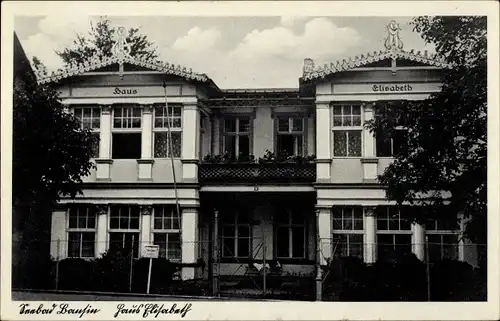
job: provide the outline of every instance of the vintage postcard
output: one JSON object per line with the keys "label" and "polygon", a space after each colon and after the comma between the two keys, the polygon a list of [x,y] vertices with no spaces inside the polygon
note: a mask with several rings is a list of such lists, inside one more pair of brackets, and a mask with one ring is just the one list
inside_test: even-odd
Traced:
{"label": "vintage postcard", "polygon": [[498,141],[499,137],[499,4],[487,1],[191,2],[17,2],[2,2],[2,75],[1,320],[178,320],[497,320],[500,316]]}

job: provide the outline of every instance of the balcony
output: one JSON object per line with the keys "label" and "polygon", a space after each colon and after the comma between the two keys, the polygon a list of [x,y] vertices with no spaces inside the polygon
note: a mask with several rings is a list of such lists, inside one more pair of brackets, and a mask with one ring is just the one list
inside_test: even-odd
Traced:
{"label": "balcony", "polygon": [[200,183],[223,183],[227,182],[236,183],[313,183],[316,179],[316,164],[312,158],[307,158],[293,159],[285,161],[262,159],[262,158],[257,161],[251,160],[243,162],[219,161],[221,162],[202,162],[199,166],[199,173],[198,178]]}

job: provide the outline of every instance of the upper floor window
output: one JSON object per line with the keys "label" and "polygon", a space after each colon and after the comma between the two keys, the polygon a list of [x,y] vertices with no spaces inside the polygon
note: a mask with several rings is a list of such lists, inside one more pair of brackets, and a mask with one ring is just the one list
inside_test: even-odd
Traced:
{"label": "upper floor window", "polygon": [[142,110],[140,107],[130,107],[116,107],[113,111],[113,122],[112,145],[112,159],[140,159],[141,155],[142,133],[141,134]]}
{"label": "upper floor window", "polygon": [[342,256],[351,256],[363,258],[364,240],[364,224],[363,211],[362,207],[339,207],[337,206],[333,208],[333,237],[335,254]]}
{"label": "upper floor window", "polygon": [[283,157],[297,155],[304,155],[304,118],[300,117],[283,117],[281,116],[277,118],[277,149],[278,155]]}
{"label": "upper floor window", "polygon": [[228,117],[223,120],[223,127],[222,134],[223,138],[222,143],[223,152],[231,155],[237,157],[242,156],[246,156],[250,155],[251,127],[251,118],[247,116],[241,116],[237,117]]}
{"label": "upper floor window", "polygon": [[68,217],[68,257],[94,257],[95,255],[96,222],[96,214],[95,207],[88,205],[70,206]]}
{"label": "upper floor window", "polygon": [[[182,106],[169,104],[168,107],[164,106],[158,106],[154,108],[154,158],[176,157],[181,157],[182,126]],[[169,133],[169,125],[170,127],[170,136]]]}
{"label": "upper floor window", "polygon": [[406,140],[406,135],[407,131],[401,127],[396,129],[393,135],[393,138],[388,138],[380,135],[376,137],[376,153],[377,157],[391,157],[405,150]]}
{"label": "upper floor window", "polygon": [[306,214],[299,209],[299,208],[278,210],[276,217],[276,257],[281,258],[306,258]]}
{"label": "upper floor window", "polygon": [[142,109],[139,107],[114,107],[113,124],[113,128],[121,129],[134,128],[141,128],[142,118]]}
{"label": "upper floor window", "polygon": [[343,104],[341,105],[333,105],[333,141],[334,139],[333,153],[334,157],[361,157],[362,151],[362,141],[361,139],[362,135],[361,110],[361,105]]}
{"label": "upper floor window", "polygon": [[160,246],[160,251],[159,256],[171,260],[181,260],[181,241],[180,237],[181,221],[181,217],[177,214],[175,206],[169,205],[154,206],[153,243]]}
{"label": "upper floor window", "polygon": [[93,146],[92,147],[92,157],[98,157],[99,153],[100,121],[100,107],[78,107],[74,109],[74,113],[75,117],[79,119],[81,123],[82,128],[90,129],[92,131],[92,135],[95,137]]}

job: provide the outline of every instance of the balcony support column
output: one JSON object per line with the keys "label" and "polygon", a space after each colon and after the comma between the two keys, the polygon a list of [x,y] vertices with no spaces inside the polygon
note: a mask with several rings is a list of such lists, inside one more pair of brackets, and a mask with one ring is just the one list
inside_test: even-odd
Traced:
{"label": "balcony support column", "polygon": [[[363,180],[367,182],[372,182],[377,181],[378,169],[378,158],[375,157],[375,139],[373,133],[363,127],[363,151],[361,161],[363,168]],[[364,112],[364,121],[368,121],[373,119],[374,115],[373,104],[369,103],[370,104],[363,104],[362,109]]]}
{"label": "balcony support column", "polygon": [[182,177],[184,182],[197,182],[198,178],[198,172],[199,152],[200,136],[199,138],[200,128],[200,112],[196,103],[194,104],[186,104],[183,106],[182,127]]}
{"label": "balcony support column", "polygon": [[96,165],[96,180],[103,181],[101,180],[107,181],[111,179],[111,166],[112,162],[111,147],[111,105],[100,105],[101,112],[100,119],[100,127],[99,158],[95,159]]}
{"label": "balcony support column", "polygon": [[153,106],[151,105],[144,105],[143,108],[142,131],[141,154],[141,158],[138,162],[138,180],[144,181],[148,181],[152,180],[152,168],[154,160],[152,159],[153,153],[152,149],[153,113],[152,114]]}
{"label": "balcony support column", "polygon": [[316,168],[317,182],[330,182],[331,180],[331,142],[331,108],[329,103],[316,103],[316,147],[317,161]]}

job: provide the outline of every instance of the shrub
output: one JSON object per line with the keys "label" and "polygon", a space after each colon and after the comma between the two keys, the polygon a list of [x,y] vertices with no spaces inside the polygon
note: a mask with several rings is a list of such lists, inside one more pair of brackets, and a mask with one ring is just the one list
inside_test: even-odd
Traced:
{"label": "shrub", "polygon": [[373,300],[380,301],[421,301],[426,300],[426,273],[425,264],[418,259],[414,254],[409,253],[392,256],[386,260],[380,260],[375,263],[372,270],[372,276]]}
{"label": "shrub", "polygon": [[95,269],[96,285],[95,290],[107,292],[129,292],[130,274],[130,268],[131,260],[129,251],[122,249],[111,250],[110,248],[101,258],[96,259]]}
{"label": "shrub", "polygon": [[93,261],[89,261],[79,258],[69,258],[60,260],[58,270],[58,279],[59,277],[58,285],[58,289],[63,290],[76,290],[80,291],[89,290],[93,290],[94,272],[94,265]]}
{"label": "shrub", "polygon": [[323,274],[324,281],[323,284],[323,299],[327,301],[337,300],[344,301],[363,301],[370,300],[369,275],[369,269],[363,261],[356,257],[341,257],[330,261],[329,265],[324,269]]}
{"label": "shrub", "polygon": [[55,289],[55,261],[49,256],[37,251],[21,251],[15,254],[20,257],[15,266],[12,266],[12,288],[35,289]]}
{"label": "shrub", "polygon": [[[163,294],[169,293],[173,275],[177,270],[176,265],[168,260],[162,258],[152,259],[152,268],[150,286],[150,293]],[[142,293],[147,293],[147,284],[149,269],[149,264],[150,260],[146,258],[138,259],[134,264],[133,275],[133,292]]]}
{"label": "shrub", "polygon": [[434,301],[460,301],[473,299],[476,295],[475,293],[478,287],[479,279],[475,277],[473,267],[467,263],[455,260],[442,260],[432,265],[431,272],[431,299]]}

